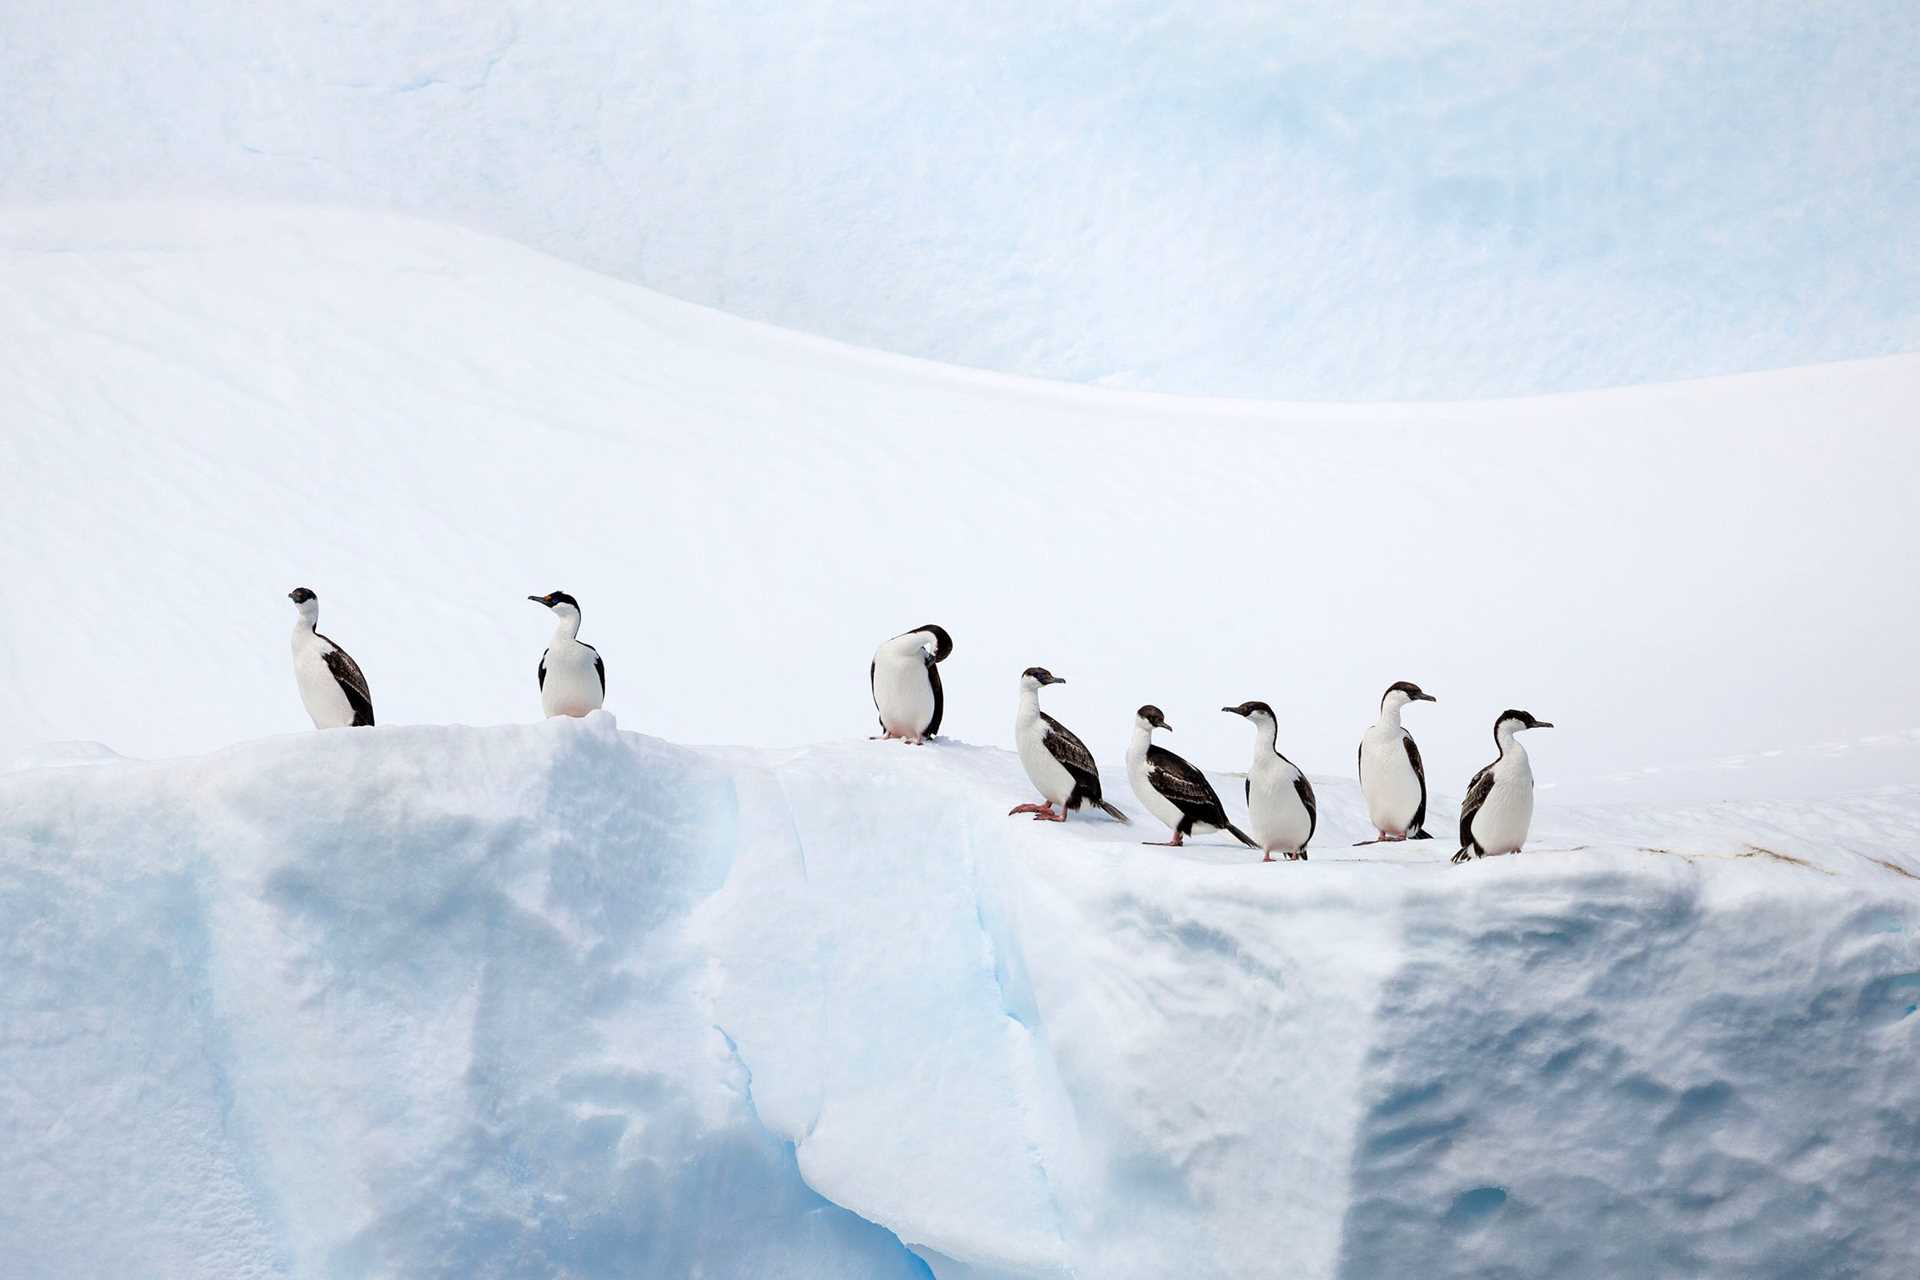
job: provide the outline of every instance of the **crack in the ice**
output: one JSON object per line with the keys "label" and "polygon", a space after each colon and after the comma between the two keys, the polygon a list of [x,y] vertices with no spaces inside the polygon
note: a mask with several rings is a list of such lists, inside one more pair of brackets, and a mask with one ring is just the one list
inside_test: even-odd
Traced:
{"label": "crack in the ice", "polygon": [[[829,1204],[885,1233],[918,1268],[931,1280],[932,1272],[925,1260],[892,1229],[825,1195],[807,1179],[798,1162],[798,1143],[784,1137],[769,1127],[760,1114],[753,1096],[753,1073],[733,1036],[716,1022],[710,1026],[722,1038],[731,1059],[741,1072],[743,1079],[741,1095],[749,1115],[757,1127],[769,1137],[787,1149],[792,1159],[795,1174],[806,1187],[824,1203]],[[806,1136],[811,1137],[811,1128]]]}
{"label": "crack in the ice", "polygon": [[[1035,1025],[1017,1012],[1007,990],[1001,958],[1001,949],[986,918],[979,877],[979,862],[972,827],[963,828],[963,847],[972,873],[970,886],[975,906],[975,917],[989,954],[989,969],[1002,1013],[1024,1031],[1036,1056],[1046,1052],[1045,1040]],[[1066,1260],[1065,1217],[1058,1191],[1038,1142],[1030,1133],[1022,1134],[1026,1152],[1045,1190],[1055,1238],[1060,1246],[1065,1276],[1072,1277],[1078,1275],[1070,1260]],[[1023,1121],[1028,1113],[1022,1108]]]}

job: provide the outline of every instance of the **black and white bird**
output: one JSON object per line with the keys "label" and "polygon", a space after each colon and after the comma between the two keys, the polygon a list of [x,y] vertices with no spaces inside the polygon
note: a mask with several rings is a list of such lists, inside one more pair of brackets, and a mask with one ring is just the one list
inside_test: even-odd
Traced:
{"label": "black and white bird", "polygon": [[375,725],[375,721],[368,684],[356,661],[328,637],[317,632],[318,600],[314,592],[302,586],[288,593],[298,612],[292,638],[292,654],[297,685],[304,705],[316,728]]}
{"label": "black and white bird", "polygon": [[1144,843],[1178,847],[1188,835],[1224,830],[1249,847],[1258,847],[1254,841],[1231,823],[1216,792],[1201,770],[1177,755],[1152,744],[1151,735],[1156,728],[1171,731],[1159,707],[1147,704],[1138,709],[1127,757],[1128,778],[1143,807],[1174,831],[1170,841]]}
{"label": "black and white bird", "polygon": [[1264,853],[1263,861],[1272,862],[1277,851],[1287,860],[1307,860],[1307,846],[1317,826],[1317,807],[1312,787],[1302,772],[1277,749],[1277,717],[1266,702],[1250,701],[1221,709],[1248,719],[1256,730],[1255,753],[1246,778],[1246,797],[1254,842]]}
{"label": "black and white bird", "polygon": [[1102,799],[1101,782],[1094,758],[1081,739],[1039,708],[1038,691],[1046,685],[1066,683],[1042,667],[1031,667],[1022,672],[1014,735],[1019,756],[1029,778],[1046,802],[1016,806],[1008,814],[1032,813],[1036,820],[1064,822],[1066,813],[1087,805],[1093,805],[1124,824],[1131,820],[1121,811]]}
{"label": "black and white bird", "polygon": [[939,625],[927,624],[889,639],[878,647],[870,665],[870,686],[882,733],[877,737],[920,744],[938,733],[944,713],[943,689],[936,665],[950,655],[954,645],[948,633]]}
{"label": "black and white bird", "polygon": [[1381,698],[1379,719],[1363,734],[1357,753],[1357,766],[1361,791],[1376,838],[1362,843],[1432,838],[1424,828],[1427,805],[1427,791],[1422,758],[1416,743],[1402,725],[1402,711],[1411,702],[1437,702],[1412,682],[1400,681],[1390,685]]}
{"label": "black and white bird", "polygon": [[537,670],[544,716],[583,716],[603,706],[605,695],[605,666],[596,649],[577,639],[583,617],[576,598],[557,590],[546,595],[526,597],[549,608],[556,618],[556,627],[548,648],[543,653]]}
{"label": "black and white bird", "polygon": [[1496,760],[1473,775],[1460,816],[1461,849],[1451,858],[1455,864],[1477,857],[1518,852],[1525,846],[1533,811],[1534,781],[1528,755],[1515,736],[1523,730],[1554,727],[1525,711],[1509,709],[1496,718],[1493,734],[1500,753]]}

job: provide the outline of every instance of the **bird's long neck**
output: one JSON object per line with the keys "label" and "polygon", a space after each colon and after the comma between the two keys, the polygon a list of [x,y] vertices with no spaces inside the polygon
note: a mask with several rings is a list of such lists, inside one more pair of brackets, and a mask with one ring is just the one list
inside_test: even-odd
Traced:
{"label": "bird's long neck", "polygon": [[1151,744],[1152,728],[1144,723],[1136,723],[1128,750],[1128,759],[1144,759]]}
{"label": "bird's long neck", "polygon": [[1402,728],[1402,714],[1405,702],[1402,698],[1390,696],[1383,702],[1377,726],[1383,729],[1396,730]]}
{"label": "bird's long neck", "polygon": [[316,631],[318,614],[317,605],[310,601],[299,605],[293,632],[293,639],[297,643],[305,637],[313,635]]}
{"label": "bird's long neck", "polygon": [[556,617],[556,628],[554,634],[554,643],[576,639],[581,623],[581,616],[577,613],[558,613]]}
{"label": "bird's long neck", "polygon": [[1256,758],[1277,757],[1277,722],[1262,716],[1255,724],[1256,738]]}
{"label": "bird's long neck", "polygon": [[1022,688],[1016,716],[1016,725],[1027,725],[1038,719],[1040,712],[1038,698],[1039,692],[1037,688],[1026,688]]}
{"label": "bird's long neck", "polygon": [[1499,747],[1501,760],[1510,760],[1525,763],[1527,756],[1517,737],[1517,730],[1511,722],[1503,722],[1496,731],[1496,741]]}

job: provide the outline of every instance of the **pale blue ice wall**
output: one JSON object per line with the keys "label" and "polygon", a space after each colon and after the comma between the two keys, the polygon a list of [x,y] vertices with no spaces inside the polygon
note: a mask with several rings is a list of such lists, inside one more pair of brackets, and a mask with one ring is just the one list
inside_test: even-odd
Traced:
{"label": "pale blue ice wall", "polygon": [[725,5],[658,3],[334,5],[197,0],[152,7],[14,0],[0,9],[0,201],[166,194],[321,199],[450,217],[738,314],[935,359],[1056,377],[1176,390],[1290,397],[1438,397],[1518,393],[1672,378],[1913,350],[1920,336],[1920,8],[1910,0],[1494,3],[927,5],[841,0]]}

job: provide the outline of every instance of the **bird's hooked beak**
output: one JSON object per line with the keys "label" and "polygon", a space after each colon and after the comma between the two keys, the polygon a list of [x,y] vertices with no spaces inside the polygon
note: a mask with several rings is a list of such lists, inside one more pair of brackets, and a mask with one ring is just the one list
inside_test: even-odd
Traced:
{"label": "bird's hooked beak", "polygon": [[288,600],[293,600],[296,598],[297,592],[295,591],[290,591],[287,595]]}
{"label": "bird's hooked beak", "polygon": [[1536,728],[1548,728],[1555,727],[1551,722],[1535,721],[1531,727]]}
{"label": "bird's hooked beak", "polygon": [[1422,692],[1413,696],[1413,700],[1418,701],[1437,702],[1437,698],[1427,693]]}
{"label": "bird's hooked beak", "polygon": [[551,602],[549,597],[534,595],[530,595],[526,598],[533,602],[542,604],[544,606],[550,606]]}
{"label": "bird's hooked beak", "polygon": [[1244,716],[1247,714],[1243,708],[1238,706],[1225,706],[1220,709],[1226,713]]}
{"label": "bird's hooked beak", "polygon": [[1050,676],[1042,682],[1045,685],[1062,684],[1067,682],[1064,677]]}

